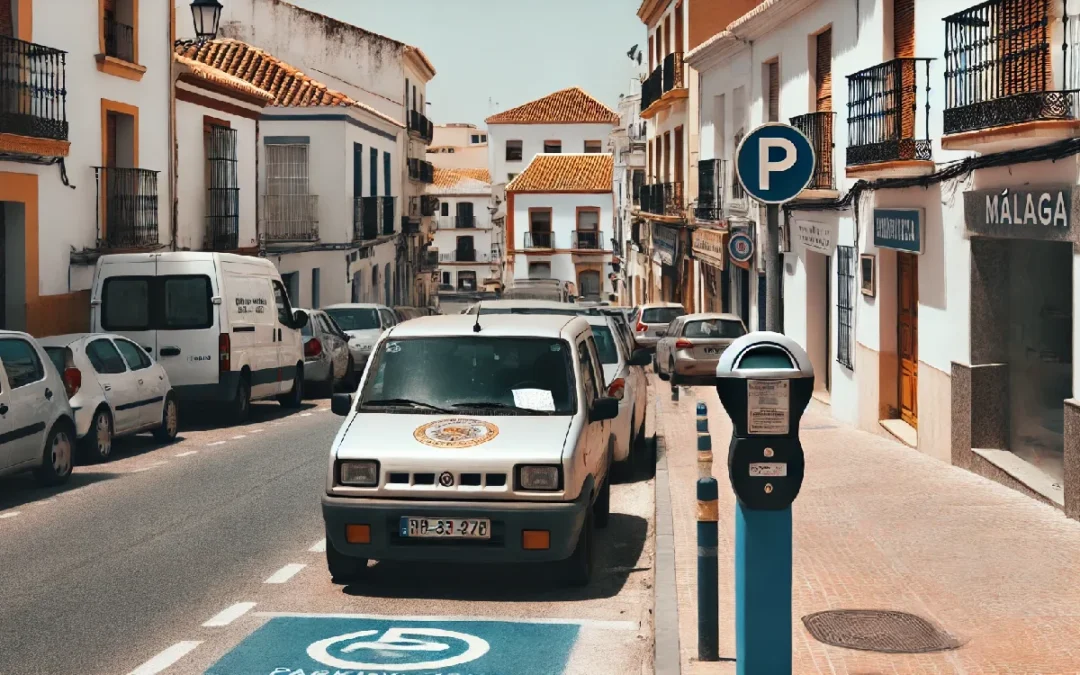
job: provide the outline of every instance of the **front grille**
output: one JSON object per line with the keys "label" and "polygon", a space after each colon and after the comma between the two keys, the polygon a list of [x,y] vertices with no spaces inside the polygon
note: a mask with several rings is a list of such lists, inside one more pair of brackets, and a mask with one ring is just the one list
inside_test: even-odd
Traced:
{"label": "front grille", "polygon": [[[507,484],[507,474],[501,473],[464,472],[454,474],[455,481],[453,486],[448,487],[438,486],[442,489],[453,490],[463,488],[479,489],[488,488],[505,488]],[[438,477],[443,472],[417,472],[413,473],[396,471],[386,472],[385,482],[386,486],[395,489],[407,489],[412,486],[430,487],[438,484]]]}

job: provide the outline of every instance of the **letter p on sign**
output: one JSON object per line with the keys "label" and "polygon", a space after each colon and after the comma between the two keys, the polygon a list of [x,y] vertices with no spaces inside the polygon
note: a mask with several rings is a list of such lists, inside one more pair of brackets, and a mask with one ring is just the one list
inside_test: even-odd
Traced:
{"label": "letter p on sign", "polygon": [[[762,190],[770,190],[770,175],[774,172],[783,172],[789,170],[795,165],[797,157],[797,150],[795,144],[785,138],[769,137],[761,137],[759,141],[759,155],[760,159],[759,170],[759,185]],[[778,148],[783,150],[783,155],[781,159],[774,161],[770,152],[772,148]]]}

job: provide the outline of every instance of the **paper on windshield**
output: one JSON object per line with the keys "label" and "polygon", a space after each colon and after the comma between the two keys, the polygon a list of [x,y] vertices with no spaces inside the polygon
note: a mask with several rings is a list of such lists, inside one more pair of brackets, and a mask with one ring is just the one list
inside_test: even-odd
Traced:
{"label": "paper on windshield", "polygon": [[512,391],[516,407],[527,409],[541,411],[554,411],[555,407],[552,392],[540,389],[516,389]]}

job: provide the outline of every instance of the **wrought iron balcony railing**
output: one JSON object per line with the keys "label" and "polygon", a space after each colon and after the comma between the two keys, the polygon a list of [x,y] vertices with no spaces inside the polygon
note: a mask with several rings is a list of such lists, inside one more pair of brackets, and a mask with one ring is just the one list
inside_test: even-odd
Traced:
{"label": "wrought iron balcony railing", "polygon": [[661,98],[663,92],[662,88],[663,70],[662,66],[658,65],[646,79],[642,82],[641,91],[640,111],[645,111],[654,103]]}
{"label": "wrought iron balcony railing", "polygon": [[122,23],[107,15],[104,20],[105,55],[113,57],[131,63],[135,63],[134,46],[134,31],[133,27]]}
{"label": "wrought iron balcony railing", "polygon": [[434,166],[429,162],[414,158],[409,158],[407,162],[409,178],[415,181],[430,184],[434,182]]}
{"label": "wrought iron balcony railing", "polygon": [[548,231],[529,231],[524,233],[524,249],[553,249],[554,238],[552,232]]}
{"label": "wrought iron balcony railing", "polygon": [[630,124],[627,131],[629,140],[630,140],[632,145],[645,143],[647,140],[647,123],[644,119]]}
{"label": "wrought iron balcony railing", "polygon": [[1078,115],[1077,91],[1080,87],[1080,74],[1075,53],[1080,45],[1077,32],[1077,14],[1069,15],[1066,0],[1053,0],[1061,6],[1061,18],[1057,17],[1051,0],[989,0],[945,18],[945,108],[943,112],[943,132],[950,134],[1041,120],[1075,119]]}
{"label": "wrought iron balcony railing", "polygon": [[664,93],[685,87],[684,73],[683,52],[672,52],[665,57],[663,63],[663,74],[662,89]]}
{"label": "wrought iron balcony railing", "polygon": [[698,160],[698,195],[694,210],[695,219],[703,221],[716,222],[722,220],[724,180],[724,162],[720,159]]}
{"label": "wrought iron balcony railing", "polygon": [[382,235],[394,234],[395,197],[379,196],[354,198],[354,212],[353,235],[355,241],[365,241],[375,239]]}
{"label": "wrought iron balcony railing", "polygon": [[816,161],[815,170],[807,189],[814,190],[835,190],[834,153],[834,131],[835,113],[822,111],[809,113],[791,118],[789,123],[801,131],[809,140],[814,150]]}
{"label": "wrought iron balcony railing", "polygon": [[431,142],[433,138],[433,125],[427,117],[420,112],[415,110],[410,110],[408,117],[408,131],[412,134],[414,134],[427,143]]}
{"label": "wrought iron balcony railing", "polygon": [[261,236],[265,241],[274,242],[313,241],[319,239],[318,220],[318,196],[309,194],[262,194]]}
{"label": "wrought iron balcony railing", "polygon": [[66,116],[66,52],[0,35],[0,133],[63,141],[68,140],[69,126]]}
{"label": "wrought iron balcony railing", "polygon": [[641,186],[640,199],[640,210],[645,213],[654,215],[679,217],[683,216],[683,182],[674,182],[673,183],[649,184]]}
{"label": "wrought iron balcony railing", "polygon": [[932,159],[932,144],[929,138],[930,92],[929,72],[931,59],[921,58],[901,58],[880,64],[848,76],[848,131],[847,166],[895,161]]}
{"label": "wrought iron balcony railing", "polygon": [[571,248],[578,250],[602,250],[602,232],[585,230],[576,230],[571,232]]}
{"label": "wrought iron balcony railing", "polygon": [[454,216],[454,227],[458,229],[467,228],[475,228],[477,225],[477,221],[475,216],[458,215],[460,216]]}
{"label": "wrought iron balcony railing", "polygon": [[158,197],[158,172],[142,169],[107,167],[95,167],[98,201],[98,248],[121,249],[158,246],[159,240]]}

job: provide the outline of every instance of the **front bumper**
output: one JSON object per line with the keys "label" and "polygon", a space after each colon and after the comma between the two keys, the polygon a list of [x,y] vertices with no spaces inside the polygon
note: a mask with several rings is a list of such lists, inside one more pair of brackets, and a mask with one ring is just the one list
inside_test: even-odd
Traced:
{"label": "front bumper", "polygon": [[[378,560],[490,563],[548,562],[564,560],[570,557],[577,543],[589,503],[589,491],[584,489],[576,501],[567,503],[424,501],[338,497],[323,494],[322,507],[328,540],[338,552],[348,556]],[[399,536],[399,525],[401,517],[454,518],[486,518],[491,520],[492,536],[490,540],[461,541],[454,540],[409,539]],[[525,550],[522,546],[522,530],[546,530],[550,532],[550,547],[545,550]],[[351,544],[346,540],[345,529],[347,524],[365,524],[371,527],[371,544]]]}
{"label": "front bumper", "polygon": [[716,383],[716,371],[719,358],[715,360],[706,360],[678,358],[675,361],[675,368],[672,374],[672,381],[676,384],[699,385],[711,385]]}

